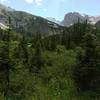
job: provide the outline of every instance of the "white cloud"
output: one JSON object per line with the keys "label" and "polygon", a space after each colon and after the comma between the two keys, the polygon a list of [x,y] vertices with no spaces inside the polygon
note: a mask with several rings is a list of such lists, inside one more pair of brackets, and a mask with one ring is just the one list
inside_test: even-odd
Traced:
{"label": "white cloud", "polygon": [[0,0],[0,3],[5,4],[9,4],[10,2],[10,0]]}
{"label": "white cloud", "polygon": [[39,6],[41,6],[43,1],[44,0],[25,0],[26,2],[30,4],[34,3]]}
{"label": "white cloud", "polygon": [[35,3],[39,6],[41,6],[43,1],[44,0],[34,0]]}
{"label": "white cloud", "polygon": [[3,3],[9,0],[0,0],[1,3]]}
{"label": "white cloud", "polygon": [[34,2],[34,0],[25,0],[26,2],[30,4]]}

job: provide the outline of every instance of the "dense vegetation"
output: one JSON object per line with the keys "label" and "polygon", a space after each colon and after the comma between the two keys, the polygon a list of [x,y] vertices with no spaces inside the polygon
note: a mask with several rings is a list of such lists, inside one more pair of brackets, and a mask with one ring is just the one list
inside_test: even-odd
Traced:
{"label": "dense vegetation", "polygon": [[[78,23],[68,28],[63,28],[63,34],[59,34],[47,36],[43,36],[38,32],[34,35],[30,37],[31,36],[24,35],[19,33],[19,34],[10,29],[6,30],[1,30],[0,28],[0,100],[100,100],[100,32],[97,28],[93,26],[88,24],[87,21],[83,23]],[[9,26],[10,28],[10,18],[9,20]]]}

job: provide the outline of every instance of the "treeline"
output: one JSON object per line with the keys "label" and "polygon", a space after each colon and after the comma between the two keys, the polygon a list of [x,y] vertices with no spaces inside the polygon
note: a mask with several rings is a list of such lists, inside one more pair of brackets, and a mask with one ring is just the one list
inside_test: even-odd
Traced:
{"label": "treeline", "polygon": [[73,25],[68,28],[62,28],[63,32],[60,34],[56,34],[46,37],[42,36],[41,33],[38,32],[34,35],[30,37],[25,35],[16,33],[12,30],[10,28],[10,20],[9,22],[9,28],[8,30],[4,30],[0,29],[0,100],[74,100],[99,100],[100,98],[100,94],[99,96],[100,90],[100,33],[98,29],[96,27],[89,24],[88,24],[86,20],[83,24],[79,22]]}

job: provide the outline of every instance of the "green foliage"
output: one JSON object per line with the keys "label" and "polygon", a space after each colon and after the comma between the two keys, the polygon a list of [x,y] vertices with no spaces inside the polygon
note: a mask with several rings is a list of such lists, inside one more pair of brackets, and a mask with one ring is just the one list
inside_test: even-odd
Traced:
{"label": "green foliage", "polygon": [[[19,34],[10,30],[1,30],[0,28],[0,100],[99,100],[100,98],[100,64],[100,40],[99,33],[98,35],[99,30],[94,30],[93,26],[89,25],[87,21],[83,23],[79,23],[79,22],[72,26],[68,28],[62,28],[63,32],[63,34],[56,34],[48,36],[41,35],[39,32],[34,35],[33,35],[26,37],[26,33],[25,35],[21,34]],[[20,13],[24,20],[27,21],[27,17],[31,20],[31,16],[30,16],[26,16],[22,13]],[[7,88],[7,81],[9,84],[9,88]],[[13,16],[17,18],[17,14]],[[41,21],[41,17],[39,20]]]}
{"label": "green foliage", "polygon": [[99,82],[100,83],[99,79],[98,79],[100,75],[100,65],[98,64],[100,60],[99,58],[100,56],[99,56],[97,51],[96,48],[97,44],[96,43],[96,39],[95,35],[91,34],[86,34],[84,37],[83,42],[84,40],[83,44],[83,48],[85,51],[84,56],[82,53],[83,51],[81,50],[80,54],[78,53],[79,64],[78,65],[74,72],[75,79],[77,86],[79,90],[92,90],[98,88],[100,88]]}

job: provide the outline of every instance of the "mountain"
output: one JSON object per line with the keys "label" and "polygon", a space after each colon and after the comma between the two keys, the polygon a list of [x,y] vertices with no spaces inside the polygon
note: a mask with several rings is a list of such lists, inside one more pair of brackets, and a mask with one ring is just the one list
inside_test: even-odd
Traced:
{"label": "mountain", "polygon": [[3,6],[5,5],[0,4],[0,26],[3,30],[4,29],[8,28],[8,19],[10,16],[11,20],[11,25],[12,29],[18,33],[22,33],[30,35],[32,35],[38,32],[45,36],[53,34],[58,34],[62,32],[63,27],[67,27],[73,25],[73,24],[79,22],[77,21],[83,22],[87,20],[88,22],[92,24],[96,24],[100,19],[100,16],[90,16],[85,14],[81,14],[77,12],[71,12],[66,14],[63,21],[62,22],[58,21],[54,18],[49,17],[47,18],[46,19],[39,16],[33,15],[23,11],[17,11],[9,7]]}
{"label": "mountain", "polygon": [[60,29],[59,31],[60,26],[57,24],[53,22],[39,16],[37,16],[30,14],[26,12],[13,10],[12,8],[8,7],[5,6],[0,4],[0,27],[3,28],[1,27],[5,28],[3,27],[7,28],[8,23],[8,19],[10,16],[11,20],[11,25],[13,29],[14,30],[20,33],[24,33],[30,35],[34,34],[38,32],[39,32],[44,35],[60,33]]}
{"label": "mountain", "polygon": [[8,27],[2,23],[0,23],[0,28],[3,29],[7,29]]}
{"label": "mountain", "polygon": [[83,22],[87,20],[89,22],[87,23],[93,24],[97,23],[100,19],[100,16],[90,16],[86,14],[81,14],[77,12],[69,12],[71,13],[67,13],[64,18],[64,19],[61,23],[61,25],[66,26],[67,26],[74,25],[72,24],[79,22],[77,21]]}
{"label": "mountain", "polygon": [[99,30],[100,28],[100,19],[95,25]]}
{"label": "mountain", "polygon": [[5,5],[0,4],[0,27],[1,29],[5,29],[8,28],[7,25],[7,19],[6,21],[7,16],[5,14],[6,11],[12,11],[14,10],[9,7],[3,6]]}
{"label": "mountain", "polygon": [[9,11],[13,11],[15,10],[7,6],[0,4],[0,11],[5,10]]}
{"label": "mountain", "polygon": [[56,18],[48,17],[46,19],[52,22],[56,23],[60,25],[61,22],[60,21],[55,19]]}
{"label": "mountain", "polygon": [[89,19],[91,23],[92,24],[96,24],[99,20],[100,22],[100,16],[90,16]]}
{"label": "mountain", "polygon": [[67,13],[64,18],[64,20],[60,23],[64,26],[68,26],[73,25],[73,24],[78,22],[78,21],[82,22],[86,20],[88,20],[88,15],[81,15],[80,13],[76,12],[69,12],[71,13]]}

